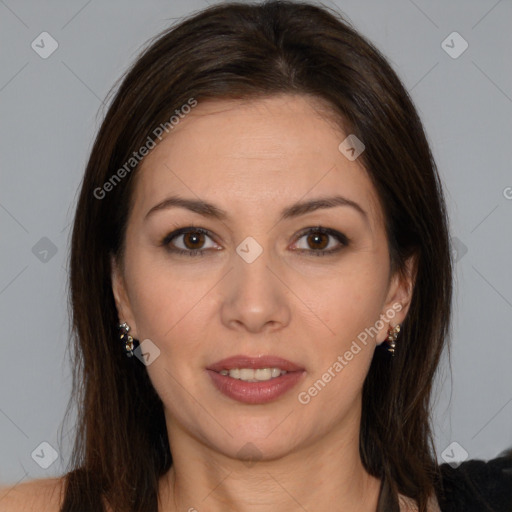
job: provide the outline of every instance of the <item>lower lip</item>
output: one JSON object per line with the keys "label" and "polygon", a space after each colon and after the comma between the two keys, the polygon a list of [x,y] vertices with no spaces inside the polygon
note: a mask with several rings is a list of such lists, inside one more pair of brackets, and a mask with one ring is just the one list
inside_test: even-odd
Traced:
{"label": "lower lip", "polygon": [[302,371],[289,372],[276,378],[273,378],[267,381],[255,382],[248,382],[226,376],[212,370],[207,370],[215,385],[222,393],[230,398],[246,404],[262,404],[270,402],[278,398],[283,395],[295,386],[306,372]]}

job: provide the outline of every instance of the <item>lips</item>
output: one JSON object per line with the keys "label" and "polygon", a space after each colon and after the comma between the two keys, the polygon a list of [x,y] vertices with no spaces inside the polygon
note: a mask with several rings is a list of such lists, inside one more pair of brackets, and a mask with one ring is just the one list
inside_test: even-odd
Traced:
{"label": "lips", "polygon": [[249,368],[253,369],[274,368],[279,368],[288,372],[304,371],[304,368],[290,361],[277,356],[258,356],[254,357],[245,355],[237,355],[216,362],[213,364],[208,366],[207,369],[217,372],[224,370],[228,370],[236,368]]}
{"label": "lips", "polygon": [[301,382],[305,374],[305,371],[292,371],[280,376],[266,381],[256,382],[244,381],[229,377],[212,370],[206,370],[206,371],[217,390],[225,396],[234,401],[249,405],[263,405],[274,401],[286,395]]}

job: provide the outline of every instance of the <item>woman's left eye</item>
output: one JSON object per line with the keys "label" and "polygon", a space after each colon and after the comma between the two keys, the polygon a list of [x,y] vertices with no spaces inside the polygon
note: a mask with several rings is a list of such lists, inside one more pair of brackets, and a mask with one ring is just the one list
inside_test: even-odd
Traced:
{"label": "woman's left eye", "polygon": [[[306,252],[316,256],[321,256],[336,253],[344,247],[349,245],[349,240],[344,234],[338,231],[320,226],[309,228],[303,231],[298,240],[305,238],[306,245],[314,249],[309,251],[308,247],[297,249],[301,252]],[[333,238],[339,243],[333,242]],[[331,243],[329,242],[329,238],[331,238]]]}
{"label": "woman's left eye", "polygon": [[[299,252],[309,253],[316,256],[319,256],[336,253],[349,244],[348,238],[342,233],[332,229],[317,226],[304,229],[299,235],[298,241],[305,239],[307,247],[295,247]],[[205,239],[211,239],[210,232],[202,228],[194,227],[188,227],[179,229],[169,234],[162,240],[161,245],[165,246],[168,251],[179,254],[185,254],[191,256],[204,255],[207,250],[221,250],[213,246],[204,247]],[[175,240],[182,240],[177,244]]]}

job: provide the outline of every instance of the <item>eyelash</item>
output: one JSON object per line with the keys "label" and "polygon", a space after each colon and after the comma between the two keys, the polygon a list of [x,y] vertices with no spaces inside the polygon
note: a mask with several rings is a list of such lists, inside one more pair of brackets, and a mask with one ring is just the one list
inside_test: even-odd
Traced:
{"label": "eyelash", "polygon": [[[315,256],[321,256],[330,255],[338,252],[344,247],[348,246],[350,242],[348,238],[342,233],[332,229],[319,226],[304,229],[300,233],[297,239],[298,241],[306,235],[318,233],[331,236],[340,242],[341,246],[337,248],[328,250],[316,250],[298,249],[299,252],[305,252]],[[182,255],[195,256],[204,256],[208,249],[198,249],[188,250],[175,247],[171,248],[171,241],[181,235],[191,233],[200,233],[212,238],[209,231],[199,227],[189,226],[174,231],[163,238],[160,245],[165,246],[169,252]]]}

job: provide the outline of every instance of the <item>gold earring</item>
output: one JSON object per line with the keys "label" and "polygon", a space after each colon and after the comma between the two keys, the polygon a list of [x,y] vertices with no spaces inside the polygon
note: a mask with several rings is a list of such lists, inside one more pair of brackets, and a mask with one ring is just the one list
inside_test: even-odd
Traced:
{"label": "gold earring", "polygon": [[119,336],[121,341],[124,342],[124,350],[127,357],[132,357],[134,354],[133,350],[135,346],[135,341],[132,336],[128,334],[130,329],[129,325],[125,322],[118,326],[120,330],[120,334]]}
{"label": "gold earring", "polygon": [[398,324],[393,328],[389,327],[388,331],[387,344],[389,345],[387,349],[391,354],[393,357],[395,354],[396,341],[399,331],[400,333],[400,324]]}

